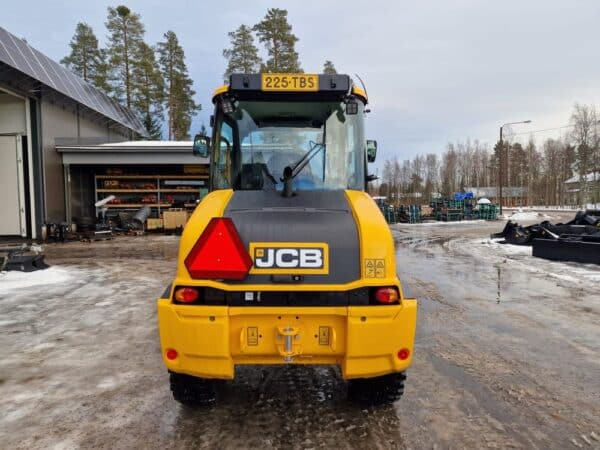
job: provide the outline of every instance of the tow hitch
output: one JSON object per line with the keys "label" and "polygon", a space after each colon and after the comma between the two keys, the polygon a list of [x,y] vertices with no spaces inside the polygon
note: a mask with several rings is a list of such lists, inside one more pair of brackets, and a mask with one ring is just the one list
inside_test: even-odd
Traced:
{"label": "tow hitch", "polygon": [[294,357],[300,355],[302,352],[302,348],[300,344],[301,335],[298,327],[285,326],[277,328],[278,333],[276,337],[278,350],[284,361],[288,363],[293,362]]}

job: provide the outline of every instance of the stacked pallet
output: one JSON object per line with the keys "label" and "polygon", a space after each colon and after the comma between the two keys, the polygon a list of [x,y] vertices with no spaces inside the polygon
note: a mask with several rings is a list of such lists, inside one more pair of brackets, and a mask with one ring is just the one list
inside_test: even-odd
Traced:
{"label": "stacked pallet", "polygon": [[498,205],[492,204],[479,204],[478,209],[479,219],[490,220],[496,220],[498,217],[498,213],[499,209]]}

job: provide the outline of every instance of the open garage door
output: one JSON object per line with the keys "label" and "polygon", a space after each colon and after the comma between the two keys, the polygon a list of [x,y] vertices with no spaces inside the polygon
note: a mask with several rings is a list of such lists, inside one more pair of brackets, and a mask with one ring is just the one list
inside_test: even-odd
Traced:
{"label": "open garage door", "polygon": [[2,200],[0,203],[0,235],[26,235],[23,172],[21,141],[20,136],[0,136],[0,191]]}

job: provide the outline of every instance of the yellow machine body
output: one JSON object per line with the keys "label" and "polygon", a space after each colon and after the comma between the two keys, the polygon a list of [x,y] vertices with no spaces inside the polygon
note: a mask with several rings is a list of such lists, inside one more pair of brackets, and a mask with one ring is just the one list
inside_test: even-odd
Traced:
{"label": "yellow machine body", "polygon": [[[367,193],[355,190],[346,190],[345,194],[356,223],[360,245],[360,279],[346,284],[228,284],[220,281],[192,278],[185,265],[185,260],[212,217],[222,217],[233,192],[230,188],[210,192],[198,206],[184,229],[181,239],[176,277],[167,296],[158,299],[158,320],[163,360],[169,371],[206,378],[233,379],[235,365],[254,364],[338,364],[345,379],[378,377],[386,374],[405,371],[411,364],[415,334],[417,307],[416,300],[405,296],[396,273],[394,243],[387,223],[375,203]],[[399,303],[388,305],[325,306],[223,306],[178,304],[172,300],[176,286],[203,287],[231,291],[343,291],[359,288],[396,287],[399,293]],[[168,350],[175,350],[177,356],[171,359],[167,357]]]}

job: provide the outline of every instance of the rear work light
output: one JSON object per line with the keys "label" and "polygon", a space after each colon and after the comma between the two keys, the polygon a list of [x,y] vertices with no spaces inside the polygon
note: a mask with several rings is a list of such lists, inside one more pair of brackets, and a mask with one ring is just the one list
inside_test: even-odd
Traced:
{"label": "rear work light", "polygon": [[199,298],[199,293],[197,289],[189,287],[181,287],[176,289],[174,293],[174,297],[177,302],[184,303],[191,303],[195,301]]}
{"label": "rear work light", "polygon": [[408,359],[410,355],[410,350],[406,348],[402,348],[404,349],[399,350],[397,354],[398,359],[403,360],[403,361]]}
{"label": "rear work light", "polygon": [[399,302],[399,295],[398,290],[394,287],[382,287],[376,289],[374,293],[374,297],[377,302],[383,304],[391,304]]}
{"label": "rear work light", "polygon": [[202,234],[186,258],[184,264],[193,279],[227,279],[240,280],[245,278],[252,265],[252,261],[241,239],[233,222],[230,218],[212,218]]}

